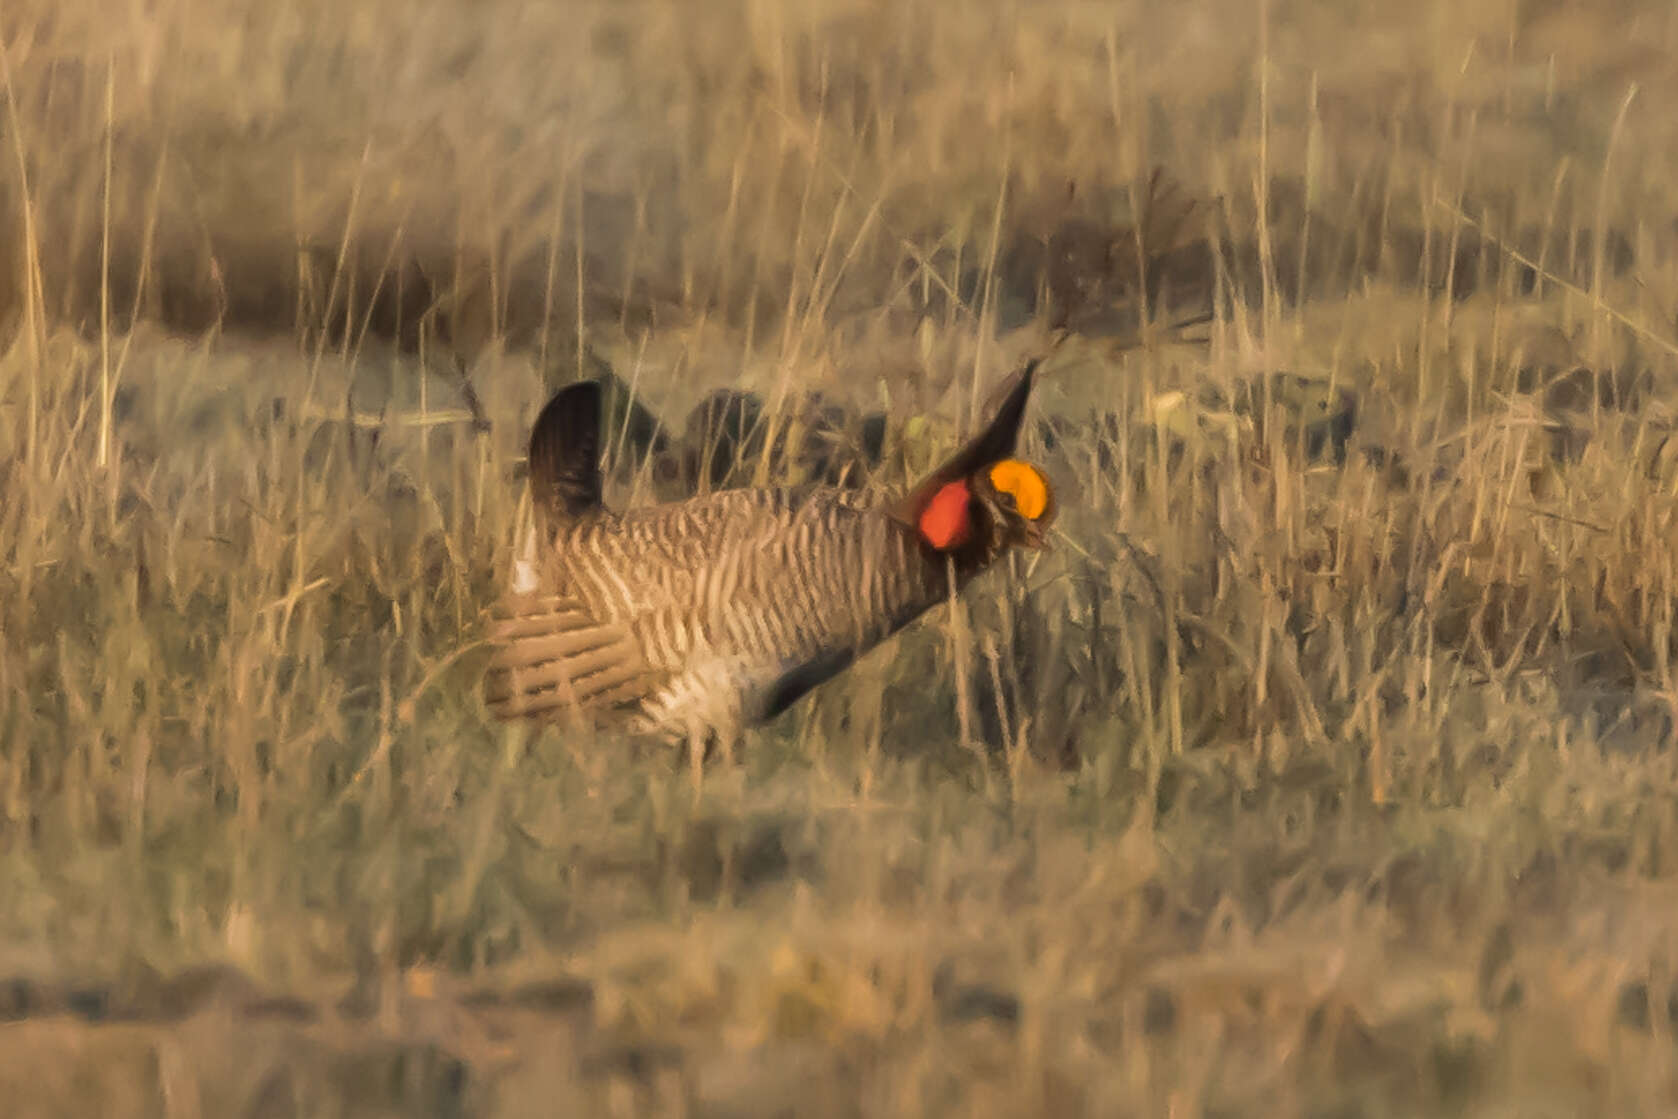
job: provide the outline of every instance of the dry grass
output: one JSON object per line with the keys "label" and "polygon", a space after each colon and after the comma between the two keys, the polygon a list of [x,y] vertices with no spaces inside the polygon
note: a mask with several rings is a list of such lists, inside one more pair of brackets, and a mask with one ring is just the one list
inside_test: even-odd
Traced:
{"label": "dry grass", "polygon": [[[1663,442],[1678,395],[1673,175],[1678,23],[1643,0],[1424,5],[719,3],[338,5],[34,0],[0,12],[7,345],[0,374],[0,1088],[9,1115],[899,1114],[1652,1115],[1678,1111],[1678,776],[1673,738],[1678,458]],[[476,703],[477,633],[510,555],[522,434],[549,386],[604,361],[670,422],[719,385],[783,396],[809,387],[894,417],[885,482],[921,462],[1015,358],[1118,301],[1127,346],[1076,336],[1056,350],[1035,450],[1063,484],[1062,544],[1046,563],[1002,571],[764,731],[693,800],[678,762],[617,743],[496,731]],[[1354,391],[1359,411],[1342,463],[1241,392],[1284,369]],[[1212,296],[1219,314],[1189,341],[1142,321],[1138,290],[1171,313]],[[1174,199],[1145,188],[1156,165],[1181,186]]]}

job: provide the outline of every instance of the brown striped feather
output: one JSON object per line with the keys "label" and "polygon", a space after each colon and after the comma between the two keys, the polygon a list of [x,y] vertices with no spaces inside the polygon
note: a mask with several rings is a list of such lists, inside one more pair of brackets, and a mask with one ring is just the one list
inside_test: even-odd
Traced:
{"label": "brown striped feather", "polygon": [[[620,515],[602,513],[560,530],[541,574],[543,586],[537,593],[508,596],[492,636],[500,645],[484,680],[486,701],[496,716],[561,718],[568,709],[602,712],[616,704],[671,738],[686,734],[688,721],[751,724],[772,716],[946,596],[945,559],[924,549],[886,513],[849,491],[819,489],[730,491]],[[989,561],[976,555],[957,567],[962,582]],[[732,694],[711,696],[704,711],[698,697],[722,687]]]}

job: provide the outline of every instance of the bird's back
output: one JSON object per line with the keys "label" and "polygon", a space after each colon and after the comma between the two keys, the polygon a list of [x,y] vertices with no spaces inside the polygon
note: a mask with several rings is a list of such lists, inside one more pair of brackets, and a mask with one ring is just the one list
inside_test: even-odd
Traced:
{"label": "bird's back", "polygon": [[574,598],[591,617],[629,626],[654,681],[639,706],[652,729],[674,730],[689,715],[701,723],[753,723],[766,719],[941,599],[949,587],[942,566],[880,508],[854,492],[822,487],[728,491],[622,514],[599,513],[560,530],[545,581],[550,594]]}

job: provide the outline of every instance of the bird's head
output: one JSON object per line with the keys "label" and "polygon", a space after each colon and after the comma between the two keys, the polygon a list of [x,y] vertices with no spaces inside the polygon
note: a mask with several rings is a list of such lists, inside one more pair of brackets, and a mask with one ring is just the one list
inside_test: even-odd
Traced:
{"label": "bird's head", "polygon": [[1053,490],[1045,475],[1032,464],[1010,457],[977,469],[972,474],[943,483],[919,511],[916,526],[922,541],[936,550],[947,553],[965,550],[979,542],[987,553],[1011,547],[1042,548],[1046,546],[1046,534],[1057,510]]}
{"label": "bird's head", "polygon": [[892,506],[892,515],[900,524],[913,529],[922,544],[938,552],[955,555],[960,565],[981,567],[1008,547],[1043,548],[1056,508],[1052,486],[1038,467],[1014,457],[1021,421],[1039,363],[1030,362],[1003,385],[986,425],[953,455]]}

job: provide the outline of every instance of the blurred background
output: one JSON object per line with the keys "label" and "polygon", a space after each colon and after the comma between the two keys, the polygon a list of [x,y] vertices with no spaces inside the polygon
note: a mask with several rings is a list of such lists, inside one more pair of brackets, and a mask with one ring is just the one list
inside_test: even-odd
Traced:
{"label": "blurred background", "polygon": [[[1488,0],[1476,3],[685,2],[24,0],[0,22],[0,1086],[19,1115],[1009,1114],[1669,1114],[1676,1107],[1674,660],[1678,201],[1673,190],[1678,14],[1646,0]],[[898,487],[953,446],[999,378],[1031,356],[1047,359],[1026,449],[1056,480],[1062,511],[1053,557],[995,573],[764,730],[693,799],[677,761],[630,743],[488,727],[476,696],[482,633],[522,517],[523,439],[550,391],[580,376],[610,381],[609,501],[631,503],[756,482]]]}

